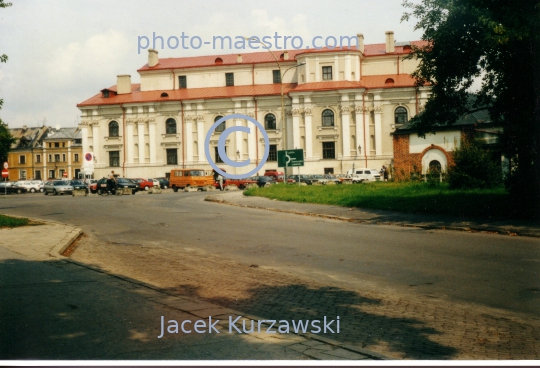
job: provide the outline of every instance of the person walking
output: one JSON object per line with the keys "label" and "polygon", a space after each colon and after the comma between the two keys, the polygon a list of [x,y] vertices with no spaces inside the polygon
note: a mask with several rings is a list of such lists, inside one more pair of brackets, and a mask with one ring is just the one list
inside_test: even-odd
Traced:
{"label": "person walking", "polygon": [[223,177],[220,173],[218,176],[218,178],[219,186],[221,191],[225,190],[224,189],[223,184]]}

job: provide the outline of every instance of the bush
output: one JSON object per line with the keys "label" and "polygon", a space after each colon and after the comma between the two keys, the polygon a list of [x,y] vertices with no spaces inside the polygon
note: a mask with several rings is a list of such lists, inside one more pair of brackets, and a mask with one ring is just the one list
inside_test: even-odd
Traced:
{"label": "bush", "polygon": [[454,163],[448,167],[448,181],[451,189],[492,188],[502,183],[501,166],[493,159],[490,152],[483,149],[477,144],[464,142],[461,147],[454,151]]}

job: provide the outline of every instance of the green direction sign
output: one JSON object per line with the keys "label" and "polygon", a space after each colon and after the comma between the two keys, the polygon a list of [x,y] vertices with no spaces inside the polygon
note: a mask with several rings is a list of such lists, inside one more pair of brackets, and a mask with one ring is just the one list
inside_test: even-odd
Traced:
{"label": "green direction sign", "polygon": [[278,150],[277,153],[278,167],[293,167],[304,166],[304,162],[303,151],[302,149],[295,149],[293,150]]}

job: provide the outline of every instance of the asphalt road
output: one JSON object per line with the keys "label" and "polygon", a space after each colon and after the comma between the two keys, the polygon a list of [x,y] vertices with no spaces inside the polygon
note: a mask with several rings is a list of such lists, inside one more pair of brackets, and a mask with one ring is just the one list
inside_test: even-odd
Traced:
{"label": "asphalt road", "polygon": [[203,201],[205,193],[179,193],[157,195],[73,197],[69,196],[13,195],[0,201],[0,213],[34,217],[76,225],[101,240],[128,246],[132,244],[149,246],[195,248],[228,259],[269,267],[292,274],[305,276],[350,288],[383,290],[403,294],[418,294],[493,307],[538,317],[540,313],[539,301],[540,295],[540,242],[535,238],[519,237],[437,230],[432,231],[390,226],[353,224],[345,222],[222,205]]}

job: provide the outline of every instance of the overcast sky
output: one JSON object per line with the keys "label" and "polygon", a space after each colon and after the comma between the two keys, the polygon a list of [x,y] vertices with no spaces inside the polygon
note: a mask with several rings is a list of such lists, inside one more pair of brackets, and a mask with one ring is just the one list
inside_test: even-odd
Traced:
{"label": "overcast sky", "polygon": [[[11,0],[14,6],[0,10],[0,54],[7,54],[10,60],[5,64],[0,64],[0,98],[4,98],[4,106],[0,112],[0,118],[13,128],[25,125],[31,127],[41,125],[46,118],[46,125],[77,126],[80,114],[76,104],[89,98],[104,88],[114,85],[118,74],[130,74],[134,83],[140,82],[136,70],[147,63],[147,50],[138,53],[138,36],[147,36],[151,40],[153,32],[164,37],[187,35],[200,37],[204,41],[211,41],[213,36],[262,36],[275,34],[302,37],[307,45],[316,36],[352,36],[363,32],[366,44],[385,43],[385,31],[394,30],[396,42],[421,39],[421,32],[413,32],[413,22],[399,23],[404,10],[400,0],[342,0],[334,2],[317,0],[274,0],[265,2],[216,0],[127,1],[113,0],[94,1],[54,0]],[[198,49],[158,49],[160,57],[174,57],[239,53],[235,50],[215,50],[209,45],[203,45]]]}

